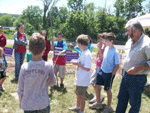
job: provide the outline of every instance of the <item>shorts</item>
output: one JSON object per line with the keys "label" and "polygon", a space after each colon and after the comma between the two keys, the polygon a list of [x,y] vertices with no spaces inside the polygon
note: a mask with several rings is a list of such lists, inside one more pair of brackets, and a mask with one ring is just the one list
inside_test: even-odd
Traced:
{"label": "shorts", "polygon": [[49,105],[45,108],[40,110],[28,111],[24,111],[24,113],[50,113],[50,105]]}
{"label": "shorts", "polygon": [[76,86],[76,94],[79,95],[84,95],[85,97],[87,88],[85,85],[85,87],[83,86]]}
{"label": "shorts", "polygon": [[101,67],[99,66],[97,66],[93,72],[91,78],[90,82],[91,86],[92,84],[96,84],[97,73],[101,70]]}
{"label": "shorts", "polygon": [[59,76],[60,78],[64,78],[65,77],[65,73],[66,67],[65,65],[56,65],[55,63],[54,70],[56,76],[59,71]]}
{"label": "shorts", "polygon": [[6,75],[3,70],[2,72],[1,70],[0,75],[0,79],[4,78],[5,76],[6,78]]}
{"label": "shorts", "polygon": [[114,74],[112,77],[112,73],[106,73],[101,70],[100,70],[97,75],[97,77],[96,81],[97,79],[96,84],[99,85],[104,85],[104,90],[106,90],[106,91],[110,89],[111,89],[114,77],[116,76]]}

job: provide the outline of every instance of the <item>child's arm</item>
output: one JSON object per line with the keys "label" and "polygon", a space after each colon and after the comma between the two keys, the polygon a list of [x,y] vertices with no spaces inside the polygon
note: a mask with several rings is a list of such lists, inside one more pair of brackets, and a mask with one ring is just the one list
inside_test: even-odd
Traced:
{"label": "child's arm", "polygon": [[91,56],[89,54],[86,58],[85,56],[85,65],[84,66],[79,63],[78,61],[74,62],[70,62],[74,65],[76,65],[81,68],[87,71],[90,71],[92,60]]}
{"label": "child's arm", "polygon": [[23,67],[22,65],[20,72],[19,77],[18,86],[17,90],[20,102],[20,106],[21,106],[21,102],[23,97],[24,87],[24,74],[23,76],[24,72],[24,69],[22,67]]}
{"label": "child's arm", "polygon": [[54,49],[54,39],[52,39],[51,42],[51,51],[55,50]]}
{"label": "child's arm", "polygon": [[115,62],[116,66],[112,73],[112,76],[115,75],[115,74],[119,68],[120,62],[120,55],[118,51],[116,54],[115,52]]}
{"label": "child's arm", "polygon": [[48,80],[48,84],[51,86],[54,86],[56,82],[56,77],[54,71],[54,69],[52,61],[50,61],[50,72]]}
{"label": "child's arm", "polygon": [[118,63],[112,73],[112,76],[115,75],[115,74],[119,68],[119,64]]}
{"label": "child's arm", "polygon": [[78,52],[80,54],[83,52],[78,48],[80,47],[76,46],[74,48],[76,52]]}

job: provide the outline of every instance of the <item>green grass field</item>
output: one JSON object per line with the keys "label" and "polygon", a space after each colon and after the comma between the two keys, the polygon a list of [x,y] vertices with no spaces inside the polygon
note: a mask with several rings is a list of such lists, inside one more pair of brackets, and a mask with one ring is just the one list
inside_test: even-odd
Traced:
{"label": "green grass field", "polygon": [[[75,75],[76,67],[68,63],[67,62],[66,69],[66,75],[64,81],[65,89],[63,90],[58,87],[54,88],[50,88],[49,86],[49,93],[51,109],[51,113],[75,113],[73,112],[68,110],[69,107],[72,107],[76,105],[76,98],[74,81]],[[22,111],[19,107],[19,101],[17,93],[17,85],[19,85],[15,82],[14,81],[14,71],[15,67],[14,63],[14,58],[13,56],[11,57],[7,57],[8,64],[7,75],[8,76],[3,86],[5,87],[5,92],[2,92],[2,94],[0,94],[0,113],[23,113],[23,109]],[[150,113],[150,86],[146,87],[142,95],[142,101],[141,106],[140,113]],[[118,73],[114,80],[112,90],[113,97],[112,100],[112,107],[114,111],[114,113],[117,105],[117,97],[119,89],[122,76]],[[86,98],[85,113],[101,113],[102,110],[90,109],[88,108],[90,99],[92,99],[95,94],[93,87],[90,85],[88,88]],[[106,93],[102,88],[102,94],[105,98],[103,103],[104,105],[104,107],[107,103],[107,98]],[[93,56],[92,67],[92,71],[94,70],[95,66],[95,61],[96,53],[93,53],[92,56]],[[129,111],[130,106],[128,105],[127,111],[126,113]],[[148,76],[148,80],[150,83],[150,76]],[[50,53],[49,58],[50,59],[52,55]],[[59,78],[59,82],[60,84],[60,80]],[[26,63],[26,58],[25,61]]]}

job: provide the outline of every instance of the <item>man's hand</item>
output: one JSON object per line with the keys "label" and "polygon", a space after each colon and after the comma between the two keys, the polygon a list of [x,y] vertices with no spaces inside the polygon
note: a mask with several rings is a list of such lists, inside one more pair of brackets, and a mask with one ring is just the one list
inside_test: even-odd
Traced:
{"label": "man's hand", "polygon": [[126,72],[131,75],[135,75],[138,71],[138,67],[136,66],[132,67]]}

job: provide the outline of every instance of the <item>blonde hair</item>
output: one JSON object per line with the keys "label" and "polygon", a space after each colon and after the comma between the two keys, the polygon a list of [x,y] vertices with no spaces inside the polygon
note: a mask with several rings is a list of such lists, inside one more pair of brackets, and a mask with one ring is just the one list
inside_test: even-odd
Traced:
{"label": "blonde hair", "polygon": [[37,55],[41,53],[42,53],[43,49],[44,49],[46,44],[45,43],[45,38],[39,33],[33,33],[30,39],[29,40],[29,50],[33,53],[31,54]]}
{"label": "blonde hair", "polygon": [[[2,47],[0,47],[0,57],[2,57],[3,56],[3,53],[4,51]],[[1,56],[2,55],[2,56]]]}
{"label": "blonde hair", "polygon": [[88,46],[90,41],[88,37],[88,35],[80,34],[82,35],[80,35],[77,37],[76,42],[86,46]]}

